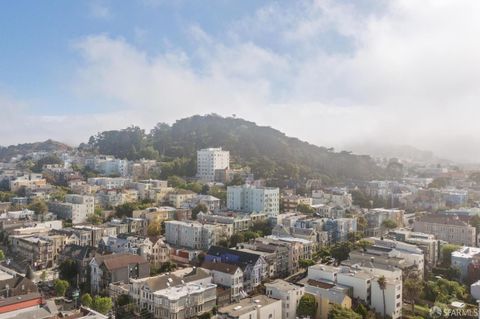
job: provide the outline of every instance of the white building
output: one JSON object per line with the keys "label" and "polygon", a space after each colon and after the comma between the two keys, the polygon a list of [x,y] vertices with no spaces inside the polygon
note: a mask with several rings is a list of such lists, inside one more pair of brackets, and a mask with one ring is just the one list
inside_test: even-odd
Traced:
{"label": "white building", "polygon": [[296,314],[297,306],[300,300],[304,293],[304,288],[290,283],[280,279],[277,279],[272,282],[265,284],[267,297],[280,300],[282,301],[282,319],[292,319],[296,318]]}
{"label": "white building", "polygon": [[373,265],[370,262],[363,265],[359,263],[351,266],[345,266],[335,267],[327,265],[319,264],[309,267],[307,279],[333,284],[340,288],[344,287],[348,287],[352,288],[352,298],[358,298],[370,305],[377,313],[383,315],[383,293],[378,284],[378,279],[382,276],[386,278],[385,301],[387,315],[394,319],[402,317],[402,271],[398,268]]}
{"label": "white building", "polygon": [[215,179],[215,171],[223,169],[229,169],[230,157],[229,151],[225,151],[220,148],[208,148],[197,151],[197,177],[201,180],[209,182],[213,182]]}
{"label": "white building", "polygon": [[177,247],[181,247],[195,249],[207,250],[212,246],[216,244],[220,236],[221,226],[219,225],[204,224],[194,221],[189,222],[177,221],[165,221],[165,232],[166,242]]}
{"label": "white building", "polygon": [[480,254],[480,248],[476,247],[467,247],[465,246],[451,253],[451,267],[460,269],[461,279],[464,280],[468,277],[468,267],[472,262],[475,256]]}
{"label": "white building", "polygon": [[205,269],[209,270],[212,277],[212,282],[217,285],[221,287],[225,287],[230,289],[230,300],[239,300],[241,297],[243,289],[243,282],[244,274],[240,266],[238,265],[219,262],[204,262],[201,267]]}
{"label": "white building", "polygon": [[93,196],[86,196],[73,194],[69,194],[65,196],[65,202],[52,202],[48,203],[49,210],[57,215],[60,219],[71,220],[73,224],[77,224],[86,222],[88,216],[94,214],[95,205],[95,201]]}
{"label": "white building", "polygon": [[470,286],[470,291],[472,298],[476,300],[480,300],[480,280],[474,283]]}
{"label": "white building", "polygon": [[258,295],[251,298],[244,299],[237,303],[218,309],[217,318],[220,319],[276,319],[282,318],[282,302],[279,300],[269,298],[264,295]]}
{"label": "white building", "polygon": [[275,216],[279,214],[279,208],[280,196],[278,188],[268,187],[255,187],[247,185],[241,186],[231,186],[227,187],[227,208],[234,211],[253,212],[264,212],[271,216]]}

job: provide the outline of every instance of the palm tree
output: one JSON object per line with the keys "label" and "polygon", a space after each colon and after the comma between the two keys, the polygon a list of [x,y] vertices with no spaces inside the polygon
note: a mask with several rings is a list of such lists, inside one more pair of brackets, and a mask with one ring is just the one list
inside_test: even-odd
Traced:
{"label": "palm tree", "polygon": [[381,291],[382,291],[383,303],[383,318],[385,319],[386,317],[386,310],[385,293],[387,282],[385,276],[381,275],[377,280],[377,282]]}

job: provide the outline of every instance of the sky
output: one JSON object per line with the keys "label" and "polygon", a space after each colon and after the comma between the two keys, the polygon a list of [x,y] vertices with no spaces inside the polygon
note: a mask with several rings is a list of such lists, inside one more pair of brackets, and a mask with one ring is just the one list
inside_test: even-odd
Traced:
{"label": "sky", "polygon": [[190,115],[215,113],[225,116],[233,115],[275,128],[318,145],[343,149],[359,144],[406,144],[434,152],[441,157],[462,161],[480,161],[480,105],[480,0],[298,0],[282,1],[230,0],[124,0],[44,1],[16,0],[0,2],[0,145],[38,141],[50,138],[74,145],[84,141],[97,132],[137,125],[149,130],[159,122],[171,123]]}

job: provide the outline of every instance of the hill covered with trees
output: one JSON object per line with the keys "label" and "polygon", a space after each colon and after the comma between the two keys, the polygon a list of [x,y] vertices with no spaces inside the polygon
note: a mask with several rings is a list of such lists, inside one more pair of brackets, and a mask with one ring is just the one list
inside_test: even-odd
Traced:
{"label": "hill covered with trees", "polygon": [[88,145],[80,146],[90,148],[101,154],[113,155],[120,158],[134,159],[145,158],[162,160],[162,168],[166,175],[171,174],[186,176],[193,176],[195,172],[196,151],[201,148],[212,147],[220,147],[231,152],[232,162],[244,166],[249,166],[256,177],[275,179],[288,179],[321,178],[327,181],[334,181],[350,179],[362,179],[380,178],[383,174],[382,169],[375,165],[372,159],[368,156],[361,156],[343,152],[338,153],[326,148],[313,145],[295,138],[289,137],[274,128],[260,126],[246,120],[230,117],[226,118],[216,115],[197,116],[177,120],[173,125],[160,123],[147,134],[144,130],[138,127],[130,127],[122,130],[108,131],[102,132],[90,138]]}
{"label": "hill covered with trees", "polygon": [[14,156],[19,154],[24,155],[36,152],[46,152],[50,153],[59,152],[64,152],[68,151],[72,149],[71,147],[65,144],[55,141],[50,139],[42,142],[28,143],[6,146],[7,147],[0,146],[0,161],[8,161]]}

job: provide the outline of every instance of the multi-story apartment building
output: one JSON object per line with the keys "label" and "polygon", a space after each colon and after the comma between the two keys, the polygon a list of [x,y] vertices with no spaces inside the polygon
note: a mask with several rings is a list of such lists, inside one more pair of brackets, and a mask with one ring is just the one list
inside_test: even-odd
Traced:
{"label": "multi-story apartment building", "polygon": [[451,255],[451,266],[460,270],[460,278],[464,281],[468,279],[469,271],[469,267],[476,258],[477,260],[480,256],[480,248],[474,247],[468,247],[464,246],[455,251]]}
{"label": "multi-story apartment building", "polygon": [[397,227],[402,227],[404,220],[404,210],[394,209],[374,208],[376,209],[370,209],[365,215],[368,224],[367,226],[366,235],[371,236],[378,237],[383,235],[388,230],[382,225],[386,220],[390,220],[396,223]]}
{"label": "multi-story apartment building", "polygon": [[171,205],[176,208],[180,208],[183,204],[197,196],[197,194],[189,190],[179,189],[177,189],[169,194],[168,196],[170,205]]}
{"label": "multi-story apartment building", "polygon": [[328,238],[330,243],[335,243],[348,240],[348,234],[357,231],[357,218],[339,218],[337,219],[328,219],[324,220],[323,230],[328,233]]}
{"label": "multi-story apartment building", "polygon": [[282,304],[281,300],[273,299],[263,295],[258,295],[251,298],[246,298],[237,303],[232,304],[218,309],[217,315],[218,319],[278,319],[282,318]]}
{"label": "multi-story apartment building", "polygon": [[296,318],[296,310],[301,298],[304,294],[304,287],[298,286],[285,281],[280,279],[277,279],[272,282],[265,284],[266,290],[266,296],[274,299],[281,300],[282,304],[282,319],[292,319]]}
{"label": "multi-story apartment building", "polygon": [[243,289],[243,281],[244,275],[242,269],[237,265],[220,262],[207,262],[209,261],[203,263],[201,267],[205,269],[209,270],[212,277],[212,282],[218,286],[229,289],[230,302],[239,300],[244,294]]}
{"label": "multi-story apartment building", "polygon": [[414,231],[435,235],[438,240],[446,241],[453,244],[469,246],[476,246],[477,240],[476,228],[472,226],[467,222],[460,219],[456,216],[434,215],[427,215],[429,216],[424,216],[414,222]]}
{"label": "multi-story apartment building", "polygon": [[57,215],[57,217],[66,220],[71,220],[73,224],[77,224],[86,222],[88,216],[94,214],[95,201],[93,196],[89,196],[70,194],[65,196],[65,202],[52,202],[48,203],[49,210]]}
{"label": "multi-story apartment building", "polygon": [[278,188],[270,187],[256,187],[248,185],[244,185],[242,186],[231,186],[227,187],[227,208],[234,211],[253,212],[264,212],[271,216],[279,215],[279,205],[280,197]]}
{"label": "multi-story apartment building", "polygon": [[434,235],[417,232],[414,232],[406,230],[394,230],[389,232],[388,236],[393,239],[397,241],[401,241],[407,243],[415,245],[423,251],[426,265],[431,268],[436,266],[439,260],[439,249],[440,245],[438,240],[436,239]]}
{"label": "multi-story apartment building", "polygon": [[313,202],[312,203],[312,199],[313,198],[296,195],[285,195],[287,196],[282,196],[281,201],[282,199],[282,204],[284,211],[294,211],[296,210],[298,205],[306,205],[311,206]]}
{"label": "multi-story apartment building", "polygon": [[9,182],[10,191],[15,192],[16,192],[22,188],[22,187],[28,189],[36,189],[45,187],[47,184],[46,179],[42,178],[42,174],[37,174],[31,173],[31,174],[20,176],[15,178]]}
{"label": "multi-story apartment building", "polygon": [[215,179],[215,171],[220,170],[229,169],[230,165],[230,155],[229,151],[225,151],[220,148],[208,148],[197,151],[197,178],[204,181],[209,182],[213,182]]}
{"label": "multi-story apartment building", "polygon": [[[394,319],[402,317],[402,270],[391,266],[383,266],[369,262],[367,263],[355,263],[349,266],[344,266],[336,267],[327,265],[319,264],[309,267],[306,281],[305,292],[314,294],[319,293],[318,287],[325,287],[325,293],[332,289],[346,287],[350,288],[347,292],[352,299],[356,298],[364,302],[382,316],[384,312],[383,301],[383,293],[378,284],[378,279],[383,276],[386,280],[385,301],[386,315]],[[333,297],[327,293],[326,299]]]}
{"label": "multi-story apartment building", "polygon": [[201,269],[197,269],[187,268],[188,269],[178,271],[168,274],[162,274],[157,276],[140,279],[130,279],[129,294],[138,310],[143,309],[152,314],[155,319],[173,318],[183,319],[188,318],[196,318],[200,315],[211,311],[216,304],[216,290],[217,286],[211,282],[212,279],[209,274]]}
{"label": "multi-story apartment building", "polygon": [[112,156],[99,155],[94,157],[95,158],[90,158],[85,161],[85,165],[90,168],[99,172],[104,175],[112,175],[129,176],[129,164],[128,160],[117,159]]}
{"label": "multi-story apartment building", "polygon": [[226,228],[224,225],[202,224],[195,221],[183,222],[185,221],[167,221],[165,224],[165,232],[166,242],[174,246],[195,249],[207,250],[212,246],[219,242],[222,237],[227,238],[229,234],[232,230],[225,232]]}
{"label": "multi-story apartment building", "polygon": [[52,267],[56,264],[58,257],[65,245],[65,240],[64,236],[58,235],[48,235],[44,236],[40,235],[29,236],[17,235],[13,235],[9,237],[10,246],[14,254],[25,259],[35,270]]}
{"label": "multi-story apartment building", "polygon": [[260,221],[267,220],[268,216],[264,213],[253,213],[249,214],[245,213],[228,211],[226,212],[217,212],[213,214],[207,214],[200,212],[197,216],[197,220],[203,223],[221,224],[228,225],[232,225],[233,229],[233,233],[244,231],[249,229],[255,222]]}

